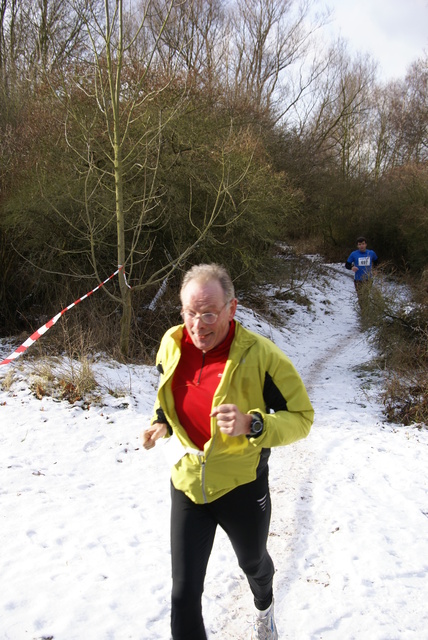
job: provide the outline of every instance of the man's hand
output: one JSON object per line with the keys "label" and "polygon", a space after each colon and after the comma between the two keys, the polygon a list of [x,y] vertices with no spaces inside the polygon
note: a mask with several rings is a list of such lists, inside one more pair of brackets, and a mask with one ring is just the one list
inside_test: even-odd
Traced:
{"label": "man's hand", "polygon": [[167,432],[167,425],[163,423],[155,423],[141,433],[141,437],[142,445],[144,449],[148,450],[154,447],[158,439],[165,436]]}
{"label": "man's hand", "polygon": [[219,428],[221,432],[227,435],[232,436],[246,435],[250,433],[250,427],[252,419],[252,415],[241,412],[235,404],[223,404],[214,408],[211,414],[211,417],[216,417]]}

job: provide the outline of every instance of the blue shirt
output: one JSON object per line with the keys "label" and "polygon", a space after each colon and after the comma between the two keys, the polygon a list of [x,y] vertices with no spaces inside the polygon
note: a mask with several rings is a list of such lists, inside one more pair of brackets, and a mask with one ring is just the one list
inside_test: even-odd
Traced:
{"label": "blue shirt", "polygon": [[378,258],[375,252],[371,250],[367,250],[363,252],[359,250],[355,250],[350,255],[345,266],[350,269],[353,265],[357,267],[358,271],[354,272],[354,279],[357,281],[367,280],[371,277],[372,265],[377,263]]}

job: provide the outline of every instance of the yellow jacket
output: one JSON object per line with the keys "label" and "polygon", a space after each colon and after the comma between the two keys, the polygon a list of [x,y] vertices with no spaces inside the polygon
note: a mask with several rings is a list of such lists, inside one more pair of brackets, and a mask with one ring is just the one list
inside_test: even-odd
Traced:
{"label": "yellow jacket", "polygon": [[174,487],[182,491],[196,503],[211,502],[238,486],[256,480],[258,468],[266,466],[271,447],[290,444],[308,435],[314,418],[314,412],[302,380],[288,357],[270,340],[244,328],[238,321],[236,325],[235,334],[223,374],[213,398],[213,407],[227,403],[235,404],[244,413],[258,412],[263,416],[264,428],[260,437],[248,439],[245,435],[232,437],[224,434],[217,428],[216,419],[211,417],[211,437],[202,451],[197,450],[179,421],[175,410],[172,389],[173,374],[180,358],[183,325],[176,326],[167,331],[161,342],[157,356],[156,363],[161,374],[155,409],[161,407],[173,433],[182,446],[182,456],[172,467],[171,476]]}

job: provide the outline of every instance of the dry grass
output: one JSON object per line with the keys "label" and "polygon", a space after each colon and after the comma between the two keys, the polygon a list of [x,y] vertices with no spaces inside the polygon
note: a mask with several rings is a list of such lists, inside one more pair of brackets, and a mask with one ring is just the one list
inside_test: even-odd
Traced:
{"label": "dry grass", "polygon": [[99,386],[92,369],[91,361],[85,355],[78,360],[72,360],[53,358],[42,358],[31,361],[29,381],[31,389],[35,396],[40,399],[45,396],[49,396],[73,403],[80,401],[85,401],[94,396],[98,390]]}
{"label": "dry grass", "polygon": [[362,326],[371,333],[372,339],[383,358],[384,376],[384,390],[382,396],[386,416],[389,421],[407,425],[413,424],[428,426],[428,307],[419,296],[417,286],[408,289],[411,298],[397,296],[397,289],[389,287],[381,281],[368,292],[362,304],[361,315]]}
{"label": "dry grass", "polygon": [[404,425],[428,426],[428,370],[414,372],[412,373],[406,370],[401,372],[397,371],[390,374],[387,379],[383,396],[383,400],[385,409],[385,413],[389,421],[393,422],[397,422]]}
{"label": "dry grass", "polygon": [[1,387],[3,391],[10,391],[11,388],[15,379],[15,373],[14,369],[9,369],[9,370],[6,374],[1,380]]}

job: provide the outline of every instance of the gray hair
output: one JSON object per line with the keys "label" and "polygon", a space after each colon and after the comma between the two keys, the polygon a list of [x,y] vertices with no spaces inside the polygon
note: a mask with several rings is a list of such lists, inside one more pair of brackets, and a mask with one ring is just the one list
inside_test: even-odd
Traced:
{"label": "gray hair", "polygon": [[203,264],[195,265],[186,272],[183,279],[180,292],[180,296],[184,289],[190,281],[195,280],[201,283],[206,283],[213,280],[219,282],[224,293],[225,299],[227,302],[235,298],[235,292],[233,283],[229,274],[223,266],[214,263],[212,264]]}

